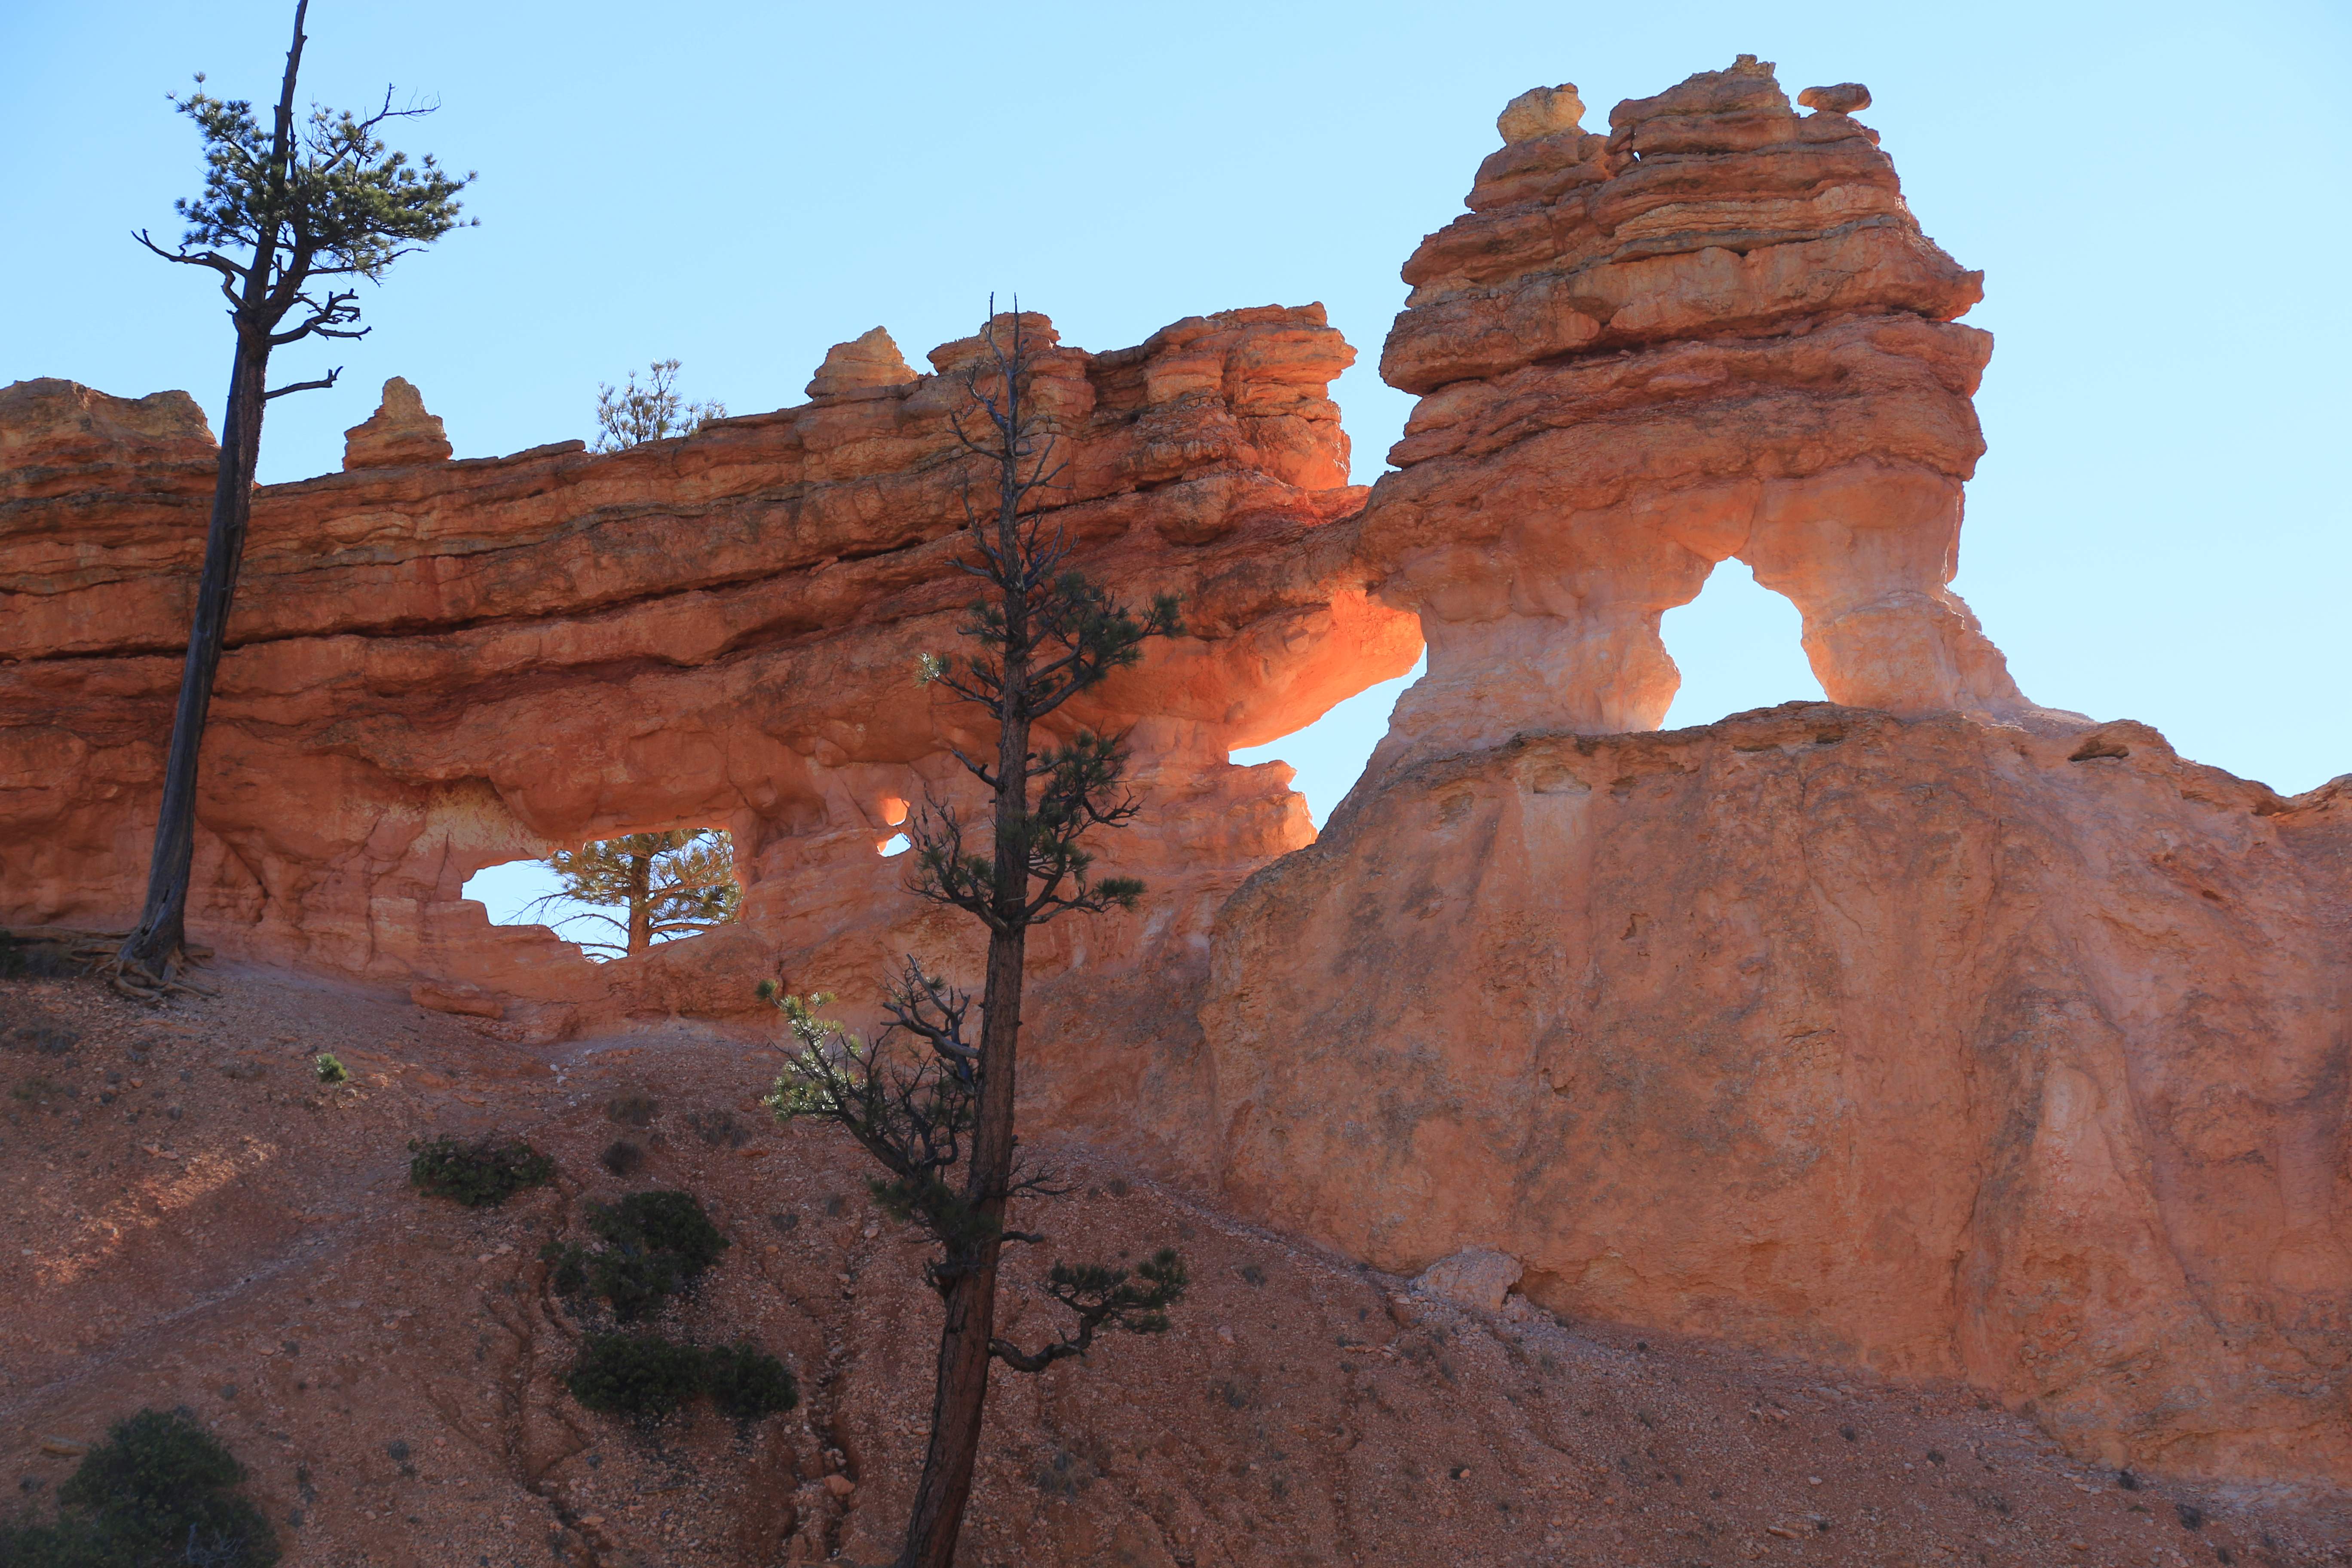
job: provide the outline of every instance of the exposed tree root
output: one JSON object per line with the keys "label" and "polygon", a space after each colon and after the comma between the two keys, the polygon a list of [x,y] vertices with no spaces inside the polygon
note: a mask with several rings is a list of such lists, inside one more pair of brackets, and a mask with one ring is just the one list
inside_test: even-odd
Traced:
{"label": "exposed tree root", "polygon": [[219,992],[186,977],[187,970],[214,958],[214,950],[199,944],[183,943],[164,961],[160,973],[121,956],[121,945],[130,933],[46,927],[23,929],[8,933],[19,940],[38,940],[62,944],[67,959],[81,965],[83,973],[104,978],[111,990],[130,999],[158,1003],[173,994],[215,997]]}

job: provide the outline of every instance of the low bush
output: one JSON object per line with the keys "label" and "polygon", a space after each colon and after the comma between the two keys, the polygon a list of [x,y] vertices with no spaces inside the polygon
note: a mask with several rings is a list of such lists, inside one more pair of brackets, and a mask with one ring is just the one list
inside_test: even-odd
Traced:
{"label": "low bush", "polygon": [[549,1183],[556,1173],[554,1161],[519,1140],[486,1139],[466,1144],[446,1135],[427,1142],[411,1140],[410,1180],[425,1195],[448,1198],[468,1207],[495,1206],[522,1189]]}
{"label": "low bush", "polygon": [[0,1044],[45,1056],[63,1056],[72,1051],[80,1038],[79,1031],[47,1022],[39,1022],[10,1026],[0,1020]]}
{"label": "low bush", "polygon": [[671,1298],[684,1293],[730,1246],[692,1194],[677,1191],[656,1190],[628,1194],[614,1205],[589,1205],[586,1224],[604,1244],[593,1250],[577,1244],[547,1244],[540,1256],[555,1268],[551,1283],[559,1295],[587,1294],[603,1300],[621,1323],[638,1322],[659,1310]]}
{"label": "low bush", "polygon": [[614,1098],[606,1106],[606,1114],[613,1121],[642,1129],[648,1127],[659,1111],[659,1102],[654,1099],[642,1094],[631,1093]]}
{"label": "low bush", "polygon": [[690,1112],[686,1119],[688,1126],[705,1144],[713,1147],[740,1148],[751,1141],[751,1130],[730,1111],[723,1108]]}
{"label": "low bush", "polygon": [[281,1557],[275,1533],[256,1505],[234,1490],[246,1479],[244,1466],[184,1409],[166,1414],[149,1409],[113,1425],[106,1442],[90,1451],[58,1493],[61,1510],[55,1523],[0,1527],[0,1563],[14,1568],[149,1568],[152,1565],[187,1563],[211,1568],[268,1568]]}
{"label": "low bush", "polygon": [[793,1409],[800,1400],[796,1379],[779,1359],[746,1342],[714,1349],[706,1352],[705,1386],[714,1405],[721,1413],[740,1420],[752,1420]]}
{"label": "low bush", "polygon": [[646,1164],[646,1152],[640,1146],[625,1139],[611,1142],[599,1156],[599,1163],[612,1174],[618,1177],[630,1176]]}
{"label": "low bush", "polygon": [[348,1082],[351,1075],[346,1068],[331,1053],[320,1053],[313,1060],[318,1081],[322,1085],[334,1086]]}
{"label": "low bush", "polygon": [[674,1343],[656,1334],[592,1334],[583,1344],[581,1359],[565,1382],[577,1401],[590,1410],[646,1419],[665,1415],[702,1393],[705,1385],[705,1354],[694,1346]]}
{"label": "low bush", "polygon": [[52,942],[28,942],[0,930],[0,978],[16,979],[68,977],[80,973],[80,967],[68,956],[66,947]]}
{"label": "low bush", "polygon": [[706,1350],[648,1333],[593,1334],[584,1342],[579,1362],[566,1378],[567,1386],[583,1406],[601,1413],[653,1421],[669,1414],[706,1394],[721,1413],[739,1420],[753,1420],[794,1408],[800,1396],[795,1378],[779,1359],[748,1343]]}

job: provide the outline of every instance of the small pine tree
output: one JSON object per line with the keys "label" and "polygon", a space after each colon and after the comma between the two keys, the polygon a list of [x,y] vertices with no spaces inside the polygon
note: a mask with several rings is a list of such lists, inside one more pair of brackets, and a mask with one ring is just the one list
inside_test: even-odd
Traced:
{"label": "small pine tree", "polygon": [[600,384],[597,413],[598,435],[594,449],[600,452],[617,451],[655,440],[692,435],[708,422],[727,416],[724,405],[717,402],[685,403],[675,388],[675,380],[682,362],[675,358],[652,363],[646,384],[641,386],[632,370],[622,387]]}
{"label": "small pine tree", "polygon": [[[592,842],[552,855],[547,862],[562,881],[561,889],[531,902],[530,911],[558,910],[568,905],[585,906],[550,922],[593,954],[610,959],[641,953],[656,942],[698,933],[737,918],[742,898],[732,858],[731,842],[723,831],[679,829]],[[600,923],[618,932],[618,940],[573,935],[568,928],[583,921]]]}
{"label": "small pine tree", "polygon": [[768,1102],[783,1120],[807,1116],[844,1128],[886,1171],[872,1189],[890,1213],[919,1226],[936,1246],[925,1277],[944,1304],[929,1446],[897,1568],[950,1568],[973,1480],[992,1363],[1029,1373],[1087,1352],[1101,1332],[1162,1332],[1188,1282],[1181,1258],[1163,1249],[1134,1271],[1097,1264],[1052,1266],[1045,1292],[1072,1314],[1073,1324],[1032,1352],[994,1333],[1002,1248],[1046,1239],[1007,1226],[1013,1202],[1061,1190],[1018,1156],[1013,1109],[1027,933],[1061,914],[1135,908],[1140,881],[1095,876],[1083,836],[1131,820],[1139,807],[1120,784],[1126,757],[1118,738],[1078,729],[1061,740],[1042,727],[1065,703],[1139,659],[1145,640],[1178,630],[1176,602],[1164,596],[1139,611],[1118,604],[1068,563],[1068,542],[1045,522],[1042,501],[1060,478],[1051,422],[1028,398],[1034,355],[1020,314],[996,315],[992,303],[983,358],[966,374],[967,411],[956,427],[973,470],[966,496],[969,554],[961,565],[983,588],[961,630],[978,652],[925,658],[923,678],[993,725],[995,745],[956,757],[989,794],[991,820],[983,826],[950,806],[933,805],[909,825],[914,892],[974,918],[988,931],[985,989],[978,1001],[908,960],[885,1005],[891,1025],[869,1045],[816,1016],[824,998],[802,999],[763,984],[798,1045]]}

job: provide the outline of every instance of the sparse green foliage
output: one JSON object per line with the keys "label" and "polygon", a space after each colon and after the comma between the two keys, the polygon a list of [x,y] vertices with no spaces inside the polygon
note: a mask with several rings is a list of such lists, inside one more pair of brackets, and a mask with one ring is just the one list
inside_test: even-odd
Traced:
{"label": "sparse green foliage", "polygon": [[269,1568],[281,1555],[273,1530],[256,1506],[234,1489],[245,1480],[244,1466],[184,1411],[163,1413],[149,1409],[117,1423],[58,1490],[60,1511],[55,1523],[0,1527],[0,1563],[14,1568],[141,1568],[186,1563],[215,1568]]}
{"label": "sparse green foliage", "polygon": [[270,280],[284,293],[285,315],[298,303],[312,311],[295,335],[358,336],[348,325],[359,316],[352,292],[335,292],[316,300],[303,291],[310,278],[355,277],[377,283],[391,262],[446,236],[461,223],[458,195],[474,175],[451,176],[428,153],[415,163],[384,142],[379,131],[388,121],[431,112],[431,106],[394,110],[389,90],[381,108],[365,116],[314,107],[282,153],[275,144],[278,131],[263,127],[249,100],[220,99],[200,90],[172,101],[197,128],[205,146],[205,177],[202,194],[173,204],[186,226],[175,253],[149,243],[167,259],[210,267],[224,277],[223,290],[236,307],[246,264],[220,255],[234,250],[270,258]]}
{"label": "sparse green foliage", "polygon": [[320,1053],[313,1059],[317,1079],[320,1084],[331,1087],[348,1083],[351,1076],[347,1068],[331,1053]]}
{"label": "sparse green foliage", "polygon": [[795,1408],[800,1399],[797,1381],[779,1359],[748,1343],[712,1348],[706,1353],[705,1384],[712,1402],[721,1413],[739,1420],[752,1420]]}
{"label": "sparse green foliage", "polygon": [[555,1162],[520,1140],[486,1139],[465,1143],[446,1135],[428,1142],[411,1140],[410,1182],[427,1196],[448,1198],[467,1207],[497,1206],[517,1192],[554,1179]]}
{"label": "sparse green foliage", "polygon": [[[531,902],[532,911],[557,911],[577,905],[550,923],[594,956],[607,959],[642,952],[654,943],[703,931],[739,917],[741,896],[728,834],[717,829],[680,829],[592,842],[551,855],[547,863],[562,881],[560,889]],[[582,921],[612,929],[619,939],[578,934],[572,928]]]}
{"label": "sparse green foliage", "polygon": [[627,374],[625,386],[600,385],[597,413],[598,436],[593,449],[602,452],[616,451],[654,440],[694,435],[705,423],[726,416],[726,407],[718,402],[685,403],[674,386],[682,362],[673,358],[650,364],[646,384],[640,386],[634,370]]}
{"label": "sparse green foliage", "polygon": [[593,1249],[578,1244],[546,1244],[540,1256],[554,1267],[550,1283],[559,1295],[586,1294],[604,1300],[618,1322],[637,1322],[659,1310],[670,1299],[685,1292],[731,1245],[709,1218],[698,1200],[685,1192],[656,1190],[628,1194],[614,1205],[589,1205],[587,1225],[603,1245]]}
{"label": "sparse green foliage", "polygon": [[1124,1268],[1097,1264],[1073,1266],[1057,1263],[1050,1268],[1046,1293],[1076,1315],[1076,1328],[1033,1355],[1004,1341],[992,1342],[992,1349],[1000,1359],[1024,1372],[1039,1372],[1055,1361],[1085,1354],[1097,1331],[1165,1332],[1171,1324],[1166,1310],[1182,1298],[1190,1283],[1186,1267],[1175,1250],[1163,1248],[1137,1268],[1134,1280]]}

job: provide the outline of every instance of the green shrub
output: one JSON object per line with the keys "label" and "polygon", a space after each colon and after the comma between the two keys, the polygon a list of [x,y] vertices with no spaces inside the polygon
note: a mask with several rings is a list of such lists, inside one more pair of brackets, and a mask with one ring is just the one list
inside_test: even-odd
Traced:
{"label": "green shrub", "polygon": [[547,1183],[556,1174],[554,1161],[519,1140],[487,1139],[464,1144],[446,1135],[428,1142],[412,1140],[408,1146],[413,1154],[409,1175],[413,1184],[428,1196],[446,1197],[469,1207],[498,1205],[518,1191]]}
{"label": "green shrub", "polygon": [[738,1420],[753,1420],[796,1407],[800,1396],[795,1378],[777,1358],[747,1342],[707,1351],[646,1332],[591,1335],[583,1343],[580,1360],[566,1379],[567,1387],[583,1406],[602,1413],[648,1420],[667,1415],[699,1395],[708,1394],[720,1412]]}
{"label": "green shrub", "polygon": [[581,1359],[565,1381],[578,1403],[594,1412],[655,1419],[673,1411],[702,1392],[705,1384],[705,1353],[691,1345],[672,1343],[657,1335],[614,1334],[591,1335],[583,1344]]}
{"label": "green shrub", "polygon": [[321,1085],[335,1086],[348,1082],[351,1075],[346,1068],[331,1053],[320,1053],[313,1059],[318,1080]]}
{"label": "green shrub", "polygon": [[635,1247],[672,1256],[688,1277],[697,1276],[717,1262],[730,1244],[709,1217],[698,1197],[682,1191],[656,1189],[631,1194],[611,1205],[592,1205],[589,1221],[591,1230],[614,1245]]}
{"label": "green shrub", "polygon": [[142,1411],[113,1426],[106,1442],[91,1451],[58,1492],[60,1512],[56,1523],[0,1528],[0,1563],[14,1568],[147,1568],[156,1564],[200,1563],[208,1568],[269,1568],[281,1555],[274,1531],[254,1503],[232,1490],[246,1479],[243,1465],[185,1412]]}
{"label": "green shrub", "polygon": [[604,1244],[592,1250],[576,1244],[546,1244],[540,1257],[555,1267],[550,1282],[559,1295],[588,1294],[604,1300],[619,1322],[637,1322],[659,1310],[670,1298],[683,1294],[730,1244],[706,1215],[698,1200],[685,1192],[656,1190],[629,1194],[613,1205],[589,1205],[587,1226]]}
{"label": "green shrub", "polygon": [[706,1352],[705,1386],[715,1406],[725,1415],[740,1420],[751,1420],[794,1408],[800,1400],[796,1380],[778,1358],[747,1343],[715,1348]]}

